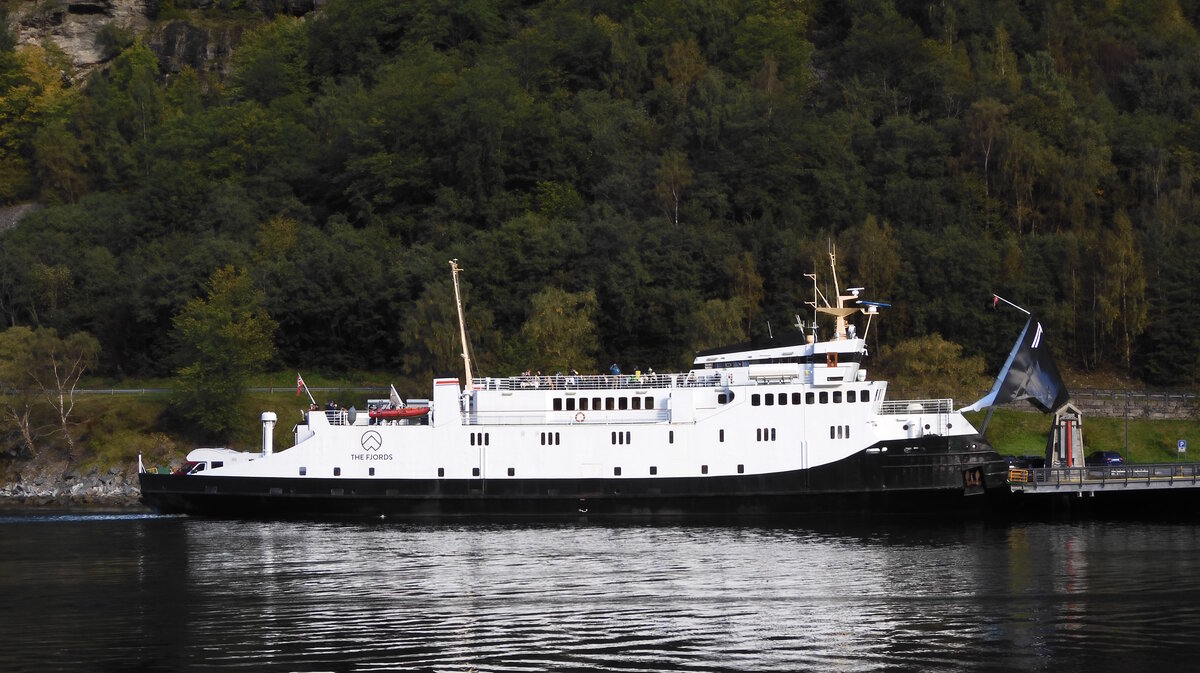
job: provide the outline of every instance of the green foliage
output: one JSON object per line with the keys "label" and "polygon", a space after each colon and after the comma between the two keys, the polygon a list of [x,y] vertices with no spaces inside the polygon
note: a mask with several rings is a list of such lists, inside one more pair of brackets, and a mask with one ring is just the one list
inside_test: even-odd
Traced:
{"label": "green foliage", "polygon": [[223,267],[215,272],[210,280],[206,298],[192,298],[174,319],[173,337],[177,345],[176,357],[180,365],[177,373],[175,407],[179,416],[193,424],[201,434],[219,437],[228,434],[237,424],[236,412],[247,376],[263,369],[274,355],[273,337],[278,324],[263,310],[265,295],[253,285],[249,276],[230,267]]}
{"label": "green foliage", "polygon": [[548,374],[554,372],[567,372],[573,369],[583,372],[597,371],[598,365],[596,358],[598,343],[594,318],[598,305],[594,291],[571,293],[555,287],[548,287],[532,296],[529,316],[521,328],[520,337],[530,345],[530,350],[537,359],[531,368]]}
{"label": "green foliage", "polygon": [[945,340],[938,333],[926,336],[904,340],[893,346],[885,346],[881,356],[893,384],[902,389],[907,396],[917,395],[929,398],[945,398],[964,399],[987,389],[988,379],[984,372],[985,368],[984,359],[979,356],[964,357],[962,346]]}
{"label": "green foliage", "polygon": [[536,366],[557,345],[522,332],[547,288],[595,299],[593,357],[667,366],[686,365],[694,350],[786,328],[812,292],[804,273],[823,272],[826,245],[839,245],[842,280],[894,305],[871,328],[878,347],[935,333],[997,368],[1019,326],[983,307],[993,291],[1038,312],[1062,361],[1084,369],[1114,367],[1168,386],[1200,381],[1200,309],[1193,309],[1200,160],[1200,51],[1193,9],[1173,3],[809,3],[793,1],[558,3],[332,0],[303,21],[263,4],[262,16],[233,1],[200,11],[185,3],[159,3],[160,16],[202,22],[210,10],[246,26],[225,74],[185,71],[165,76],[145,42],[111,25],[100,39],[112,59],[80,84],[70,81],[64,55],[50,47],[17,47],[10,34],[0,35],[0,203],[37,198],[50,207],[0,235],[0,313],[6,324],[89,330],[102,344],[100,367],[108,374],[162,375],[172,367],[171,322],[219,269],[235,264],[262,290],[263,306],[281,325],[273,340],[281,361],[345,370],[366,362],[416,378],[461,367],[442,260],[464,260],[473,346],[491,368]]}

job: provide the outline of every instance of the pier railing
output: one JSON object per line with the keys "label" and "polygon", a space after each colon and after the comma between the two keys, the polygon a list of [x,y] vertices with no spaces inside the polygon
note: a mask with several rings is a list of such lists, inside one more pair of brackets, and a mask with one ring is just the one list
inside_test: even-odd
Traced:
{"label": "pier railing", "polygon": [[1014,491],[1032,492],[1092,491],[1115,487],[1146,488],[1200,487],[1200,463],[1164,463],[1111,466],[1099,466],[1011,469],[1009,475],[1009,484]]}

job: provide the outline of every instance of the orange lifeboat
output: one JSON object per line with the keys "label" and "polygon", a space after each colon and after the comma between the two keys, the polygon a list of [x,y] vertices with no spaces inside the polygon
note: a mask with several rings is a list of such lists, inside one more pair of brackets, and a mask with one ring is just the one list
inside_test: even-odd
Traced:
{"label": "orange lifeboat", "polygon": [[368,416],[373,419],[391,420],[418,417],[429,413],[429,407],[402,407],[402,408],[370,410]]}

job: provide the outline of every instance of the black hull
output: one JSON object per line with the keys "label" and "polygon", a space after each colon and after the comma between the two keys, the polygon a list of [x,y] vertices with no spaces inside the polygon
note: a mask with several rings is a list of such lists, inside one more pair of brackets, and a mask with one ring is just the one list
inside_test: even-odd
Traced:
{"label": "black hull", "polygon": [[609,478],[572,480],[490,479],[423,479],[262,478],[151,474],[140,474],[143,503],[159,512],[242,518],[318,517],[424,519],[528,519],[715,518],[783,517],[815,513],[892,514],[965,512],[992,509],[997,498],[1007,494],[1007,464],[984,444],[971,451],[952,451],[944,439],[941,446],[926,446],[922,452],[864,452],[837,463],[812,469],[769,474],[676,478]]}

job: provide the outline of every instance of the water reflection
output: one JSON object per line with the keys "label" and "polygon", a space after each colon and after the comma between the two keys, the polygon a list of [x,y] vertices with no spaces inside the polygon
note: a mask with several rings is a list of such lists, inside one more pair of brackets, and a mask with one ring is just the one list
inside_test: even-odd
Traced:
{"label": "water reflection", "polygon": [[1081,670],[1164,665],[1189,651],[1189,636],[1200,624],[1197,613],[1199,533],[1190,526],[1114,524],[945,525],[812,524],[803,527],[601,526],[435,526],[375,524],[229,522],[181,518],[37,518],[0,516],[0,593],[28,610],[0,625],[0,644],[14,670],[190,670],[239,667],[251,670],[485,670],[489,671],[636,670]]}

